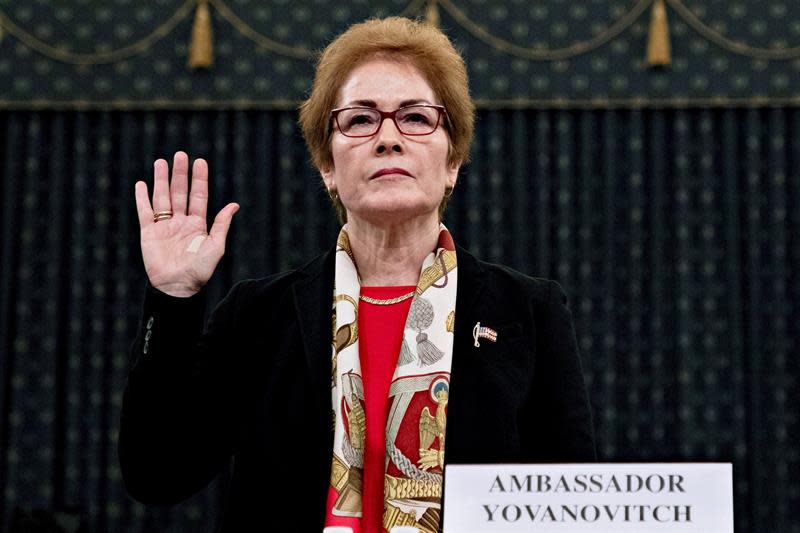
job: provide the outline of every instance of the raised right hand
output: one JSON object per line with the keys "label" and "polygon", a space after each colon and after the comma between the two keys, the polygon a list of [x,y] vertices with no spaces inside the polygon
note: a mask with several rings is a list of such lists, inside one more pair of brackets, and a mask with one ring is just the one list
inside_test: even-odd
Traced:
{"label": "raised right hand", "polygon": [[[193,162],[191,192],[188,179],[188,155],[183,152],[175,152],[171,184],[168,179],[169,169],[167,161],[159,158],[154,164],[154,186],[152,207],[150,202],[146,182],[138,181],[135,186],[135,196],[141,232],[141,247],[146,272],[153,287],[173,296],[187,297],[196,293],[207,283],[225,251],[225,242],[232,218],[239,208],[237,203],[229,203],[218,213],[209,233],[207,230],[206,214],[208,199],[208,166],[205,160],[197,159]],[[173,218],[154,222],[154,212],[173,211]]]}

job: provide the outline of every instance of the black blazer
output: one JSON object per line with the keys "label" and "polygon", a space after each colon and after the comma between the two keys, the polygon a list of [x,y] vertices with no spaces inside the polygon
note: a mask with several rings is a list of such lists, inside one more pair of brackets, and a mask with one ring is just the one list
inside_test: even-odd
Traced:
{"label": "black blazer", "polygon": [[[190,298],[173,298],[148,286],[141,325],[132,349],[132,364],[123,400],[118,453],[124,481],[131,496],[146,504],[176,504],[202,489],[234,458],[222,531],[281,531],[320,532],[323,527],[333,448],[332,411],[330,393],[334,251],[330,251],[299,269],[262,279],[239,282],[215,310],[203,333],[204,290]],[[458,277],[454,349],[448,410],[446,463],[497,463],[586,462],[596,460],[591,417],[570,313],[563,292],[555,282],[529,277],[508,268],[480,261],[463,249],[457,247]],[[496,343],[483,339],[477,349],[473,344],[472,331],[476,321],[499,332]]]}

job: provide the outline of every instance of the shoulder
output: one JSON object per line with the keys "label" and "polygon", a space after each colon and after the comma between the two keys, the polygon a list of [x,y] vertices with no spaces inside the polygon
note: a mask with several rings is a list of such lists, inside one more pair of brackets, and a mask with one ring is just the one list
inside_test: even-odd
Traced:
{"label": "shoulder", "polygon": [[553,280],[542,277],[533,276],[504,265],[490,262],[479,259],[463,248],[459,248],[459,267],[461,267],[463,257],[468,278],[474,276],[481,279],[486,286],[486,290],[491,293],[500,294],[515,300],[525,300],[535,308],[545,307],[556,304],[566,304],[565,292],[559,283]]}
{"label": "shoulder", "polygon": [[246,306],[252,303],[257,302],[280,300],[286,295],[290,294],[295,286],[300,283],[317,281],[320,277],[328,274],[331,252],[329,251],[314,258],[298,268],[291,269],[270,275],[265,277],[244,279],[235,283],[225,299],[236,302],[237,306]]}

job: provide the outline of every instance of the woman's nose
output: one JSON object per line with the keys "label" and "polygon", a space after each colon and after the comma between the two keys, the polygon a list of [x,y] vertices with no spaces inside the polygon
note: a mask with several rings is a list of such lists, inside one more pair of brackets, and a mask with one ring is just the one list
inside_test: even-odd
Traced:
{"label": "woman's nose", "polygon": [[383,119],[376,135],[376,153],[381,154],[388,152],[403,153],[403,135],[399,130],[395,122],[390,117]]}

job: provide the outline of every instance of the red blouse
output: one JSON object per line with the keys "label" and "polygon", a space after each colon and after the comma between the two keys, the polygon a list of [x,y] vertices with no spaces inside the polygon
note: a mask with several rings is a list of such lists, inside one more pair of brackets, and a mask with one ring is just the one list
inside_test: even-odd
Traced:
{"label": "red blouse", "polygon": [[[382,527],[383,519],[385,452],[386,448],[385,437],[389,389],[396,366],[402,341],[405,322],[412,300],[411,297],[397,304],[377,305],[359,300],[359,351],[365,397],[366,428],[362,504],[362,533],[379,533],[384,531]],[[361,287],[362,295],[378,299],[389,299],[401,296],[415,290],[415,286],[388,287]]]}
{"label": "red blouse", "polygon": [[[401,346],[406,318],[413,298],[409,298],[396,304],[384,305],[371,304],[359,299],[358,325],[359,337],[359,353],[365,400],[365,435],[364,468],[362,494],[362,516],[360,525],[360,533],[380,533],[386,530],[382,529],[383,517],[385,454],[385,428],[387,416],[389,390]],[[416,286],[392,286],[388,287],[361,287],[361,294],[372,298],[384,300],[401,296],[415,290]],[[354,528],[354,533],[359,533],[352,521],[331,516],[332,502],[329,501],[326,525],[347,525]]]}

